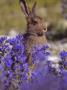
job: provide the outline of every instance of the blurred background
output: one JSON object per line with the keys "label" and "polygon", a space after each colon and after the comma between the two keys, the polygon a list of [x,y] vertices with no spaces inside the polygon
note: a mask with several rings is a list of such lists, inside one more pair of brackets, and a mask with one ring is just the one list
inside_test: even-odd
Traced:
{"label": "blurred background", "polygon": [[[52,41],[56,40],[60,40],[65,39],[67,38],[67,0],[26,0],[30,8],[32,8],[33,3],[36,1],[37,1],[37,10],[38,14],[44,18],[44,20],[46,20],[47,25],[48,29],[48,33],[47,31],[46,35],[48,39],[48,40],[52,40]],[[7,35],[12,33],[13,34],[15,33],[16,35],[16,32],[20,32],[24,33],[26,29],[26,21],[24,15],[21,10],[19,4],[19,0],[0,0],[0,35],[4,35],[5,34]]]}

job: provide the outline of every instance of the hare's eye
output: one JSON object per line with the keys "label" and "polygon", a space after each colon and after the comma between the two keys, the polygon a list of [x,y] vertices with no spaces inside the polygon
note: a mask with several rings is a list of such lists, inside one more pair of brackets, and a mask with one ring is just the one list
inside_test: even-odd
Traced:
{"label": "hare's eye", "polygon": [[33,25],[36,25],[38,22],[34,20],[32,20]]}

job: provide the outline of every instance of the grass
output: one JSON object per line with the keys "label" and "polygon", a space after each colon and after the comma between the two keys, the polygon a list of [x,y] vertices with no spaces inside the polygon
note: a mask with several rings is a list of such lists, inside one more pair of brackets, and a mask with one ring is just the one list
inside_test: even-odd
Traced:
{"label": "grass", "polygon": [[[23,32],[26,26],[26,22],[23,14],[21,11],[19,4],[19,0],[0,0],[0,34],[4,34],[5,32],[8,33],[12,28],[19,31]],[[34,2],[35,1],[37,1],[39,7],[47,7],[47,14],[48,12],[47,17],[48,20],[52,20],[53,17],[53,20],[56,19],[55,21],[58,20],[59,16],[60,18],[60,13],[56,13],[52,12],[54,10],[50,9],[52,10],[48,9],[51,8],[52,6],[52,8],[57,5],[59,4],[60,0],[49,0],[51,1],[47,0],[34,0],[34,1],[32,0],[27,0],[27,4],[28,3],[31,9],[32,5]]]}

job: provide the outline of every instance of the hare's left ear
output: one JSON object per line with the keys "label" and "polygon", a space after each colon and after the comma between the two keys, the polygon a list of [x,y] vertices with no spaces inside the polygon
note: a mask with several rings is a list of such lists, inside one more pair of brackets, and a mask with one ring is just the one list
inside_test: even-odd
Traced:
{"label": "hare's left ear", "polygon": [[24,13],[25,16],[28,17],[30,12],[29,13],[29,8],[28,8],[25,0],[19,0],[20,5],[21,9]]}
{"label": "hare's left ear", "polygon": [[33,5],[32,10],[32,14],[34,14],[35,16],[36,11],[36,7],[37,3],[36,1]]}

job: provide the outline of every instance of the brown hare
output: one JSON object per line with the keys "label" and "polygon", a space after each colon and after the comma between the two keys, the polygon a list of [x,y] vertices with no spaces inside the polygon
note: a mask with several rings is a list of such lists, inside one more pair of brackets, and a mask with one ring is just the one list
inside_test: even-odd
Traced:
{"label": "brown hare", "polygon": [[42,45],[46,43],[47,42],[46,38],[44,34],[47,30],[47,28],[45,24],[44,26],[44,21],[42,17],[36,15],[36,1],[34,4],[31,11],[29,9],[27,5],[25,0],[20,0],[20,3],[21,9],[23,12],[26,18],[27,24],[27,30],[25,36],[25,45],[26,51],[25,49],[27,57],[27,61],[29,65],[32,65],[32,61],[31,52],[31,48],[35,45],[37,45],[42,44]]}

